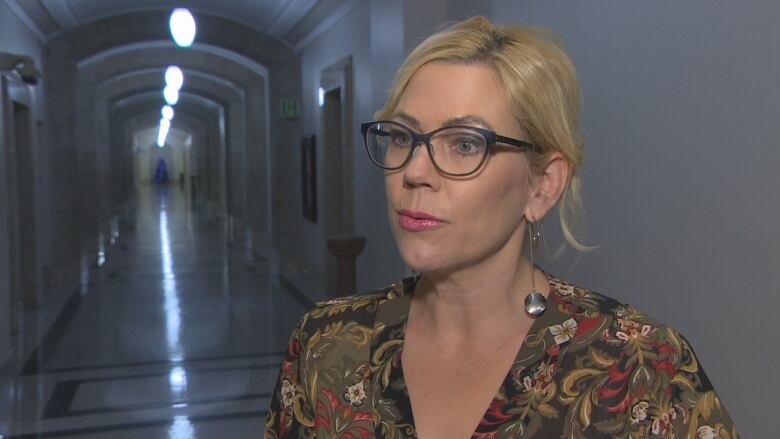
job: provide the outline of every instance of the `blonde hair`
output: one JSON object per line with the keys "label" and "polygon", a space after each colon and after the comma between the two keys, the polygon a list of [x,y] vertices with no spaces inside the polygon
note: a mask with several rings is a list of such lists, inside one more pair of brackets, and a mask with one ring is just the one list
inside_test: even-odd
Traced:
{"label": "blonde hair", "polygon": [[568,243],[578,250],[589,249],[577,240],[575,232],[582,215],[582,203],[578,171],[583,161],[583,141],[580,131],[580,94],[574,66],[563,48],[552,33],[546,30],[515,25],[495,26],[485,17],[477,16],[453,25],[427,38],[407,57],[396,74],[386,103],[375,115],[376,119],[387,119],[395,110],[402,94],[412,76],[423,65],[435,61],[487,65],[495,71],[506,90],[509,106],[518,124],[530,138],[528,140],[540,146],[542,152],[527,154],[532,172],[537,173],[547,164],[553,151],[562,154],[569,166],[569,177],[558,207],[562,231]]}

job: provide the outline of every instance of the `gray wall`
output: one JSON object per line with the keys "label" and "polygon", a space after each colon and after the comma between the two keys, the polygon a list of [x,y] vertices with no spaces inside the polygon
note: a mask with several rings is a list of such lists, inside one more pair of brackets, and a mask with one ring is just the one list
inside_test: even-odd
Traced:
{"label": "gray wall", "polygon": [[[8,251],[9,247],[8,242],[6,192],[5,142],[3,129],[0,128],[0,367],[10,351],[10,341],[9,326],[7,320],[9,313],[9,294]],[[24,54],[32,57],[41,71],[43,47],[38,39],[5,3],[0,2],[0,52],[6,52]],[[39,84],[36,88],[28,88],[31,95],[31,113],[33,124],[37,121],[45,121],[43,106],[44,99],[43,86]],[[40,169],[44,156],[38,148],[40,140],[39,132],[33,132],[33,152],[36,156],[35,165]],[[36,215],[39,220],[43,215],[40,209],[44,204],[42,198],[45,193],[33,200],[37,208]],[[37,255],[39,259],[38,268],[40,268],[40,259],[45,257],[47,253],[41,249],[40,242],[46,242],[39,235]],[[45,178],[35,168],[34,173],[38,179]],[[3,124],[3,114],[0,110],[0,124]],[[36,231],[41,232],[39,226]],[[41,192],[35,191],[36,195]]]}
{"label": "gray wall", "polygon": [[[321,72],[346,57],[351,55],[354,68],[353,77],[352,128],[346,135],[352,136],[353,155],[355,234],[367,237],[366,249],[358,259],[358,290],[366,290],[393,281],[403,274],[403,266],[398,255],[386,217],[382,172],[372,166],[367,157],[359,129],[360,122],[371,119],[375,108],[370,98],[377,89],[386,90],[387,84],[374,84],[373,77],[372,45],[380,44],[372,32],[373,18],[383,19],[387,17],[372,17],[370,5],[384,2],[372,2],[364,1],[309,45],[301,53],[303,89],[302,109],[303,134],[317,134],[318,192],[318,209],[321,215],[325,210],[323,189],[325,185],[323,163],[321,109],[318,105],[318,90]],[[319,275],[324,272],[325,234],[322,220],[315,224],[306,221],[299,215],[304,257]],[[384,53],[390,59],[401,60],[401,46],[388,41]],[[295,153],[299,155],[301,150],[296,146]],[[295,197],[300,197],[300,187]],[[395,32],[388,39],[395,39]],[[394,65],[387,70],[394,71]],[[301,161],[297,156],[295,164]]]}
{"label": "gray wall", "polygon": [[[493,1],[492,17],[500,22],[517,22],[551,28],[561,36],[577,66],[584,97],[583,124],[587,140],[587,163],[583,172],[589,242],[602,247],[582,256],[568,250],[550,268],[575,282],[630,303],[683,332],[692,343],[704,367],[744,437],[764,437],[778,401],[776,370],[780,369],[779,326],[774,323],[776,309],[780,308],[780,246],[778,197],[780,153],[780,3],[773,1],[686,1],[620,2]],[[558,225],[551,221],[546,231],[554,232]]]}

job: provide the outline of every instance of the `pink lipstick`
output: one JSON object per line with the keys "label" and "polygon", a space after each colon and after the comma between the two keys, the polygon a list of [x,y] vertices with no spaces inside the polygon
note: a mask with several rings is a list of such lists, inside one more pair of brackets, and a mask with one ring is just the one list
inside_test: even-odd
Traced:
{"label": "pink lipstick", "polygon": [[404,229],[411,232],[419,232],[434,229],[440,227],[443,222],[441,219],[437,218],[432,215],[425,212],[418,212],[406,210],[401,210],[399,213],[399,225]]}

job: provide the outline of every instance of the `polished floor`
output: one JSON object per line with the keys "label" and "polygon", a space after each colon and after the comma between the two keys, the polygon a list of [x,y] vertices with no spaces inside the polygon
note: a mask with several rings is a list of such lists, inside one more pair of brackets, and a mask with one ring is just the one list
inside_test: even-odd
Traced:
{"label": "polished floor", "polygon": [[87,438],[258,438],[262,433],[269,396],[290,331],[312,300],[283,278],[270,274],[268,266],[242,245],[225,241],[224,227],[206,219],[203,213],[191,208],[188,196],[175,186],[151,187],[141,189],[131,219],[118,228],[114,240],[77,291],[72,293],[53,327],[24,362],[20,373],[0,380],[0,439],[72,437]]}

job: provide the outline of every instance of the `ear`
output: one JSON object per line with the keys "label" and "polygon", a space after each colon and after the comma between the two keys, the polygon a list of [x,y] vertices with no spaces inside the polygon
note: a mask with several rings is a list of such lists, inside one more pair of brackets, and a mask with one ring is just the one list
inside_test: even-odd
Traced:
{"label": "ear", "polygon": [[533,177],[533,185],[531,189],[531,195],[525,209],[525,216],[527,220],[540,221],[547,213],[558,201],[562,195],[569,177],[570,172],[570,168],[568,163],[562,154],[554,151],[540,174]]}

